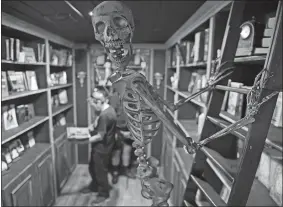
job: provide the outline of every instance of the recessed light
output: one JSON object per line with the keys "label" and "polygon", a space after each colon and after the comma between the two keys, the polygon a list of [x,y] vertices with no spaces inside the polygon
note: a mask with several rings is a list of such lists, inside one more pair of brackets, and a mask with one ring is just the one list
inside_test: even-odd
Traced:
{"label": "recessed light", "polygon": [[93,14],[93,12],[91,11],[88,13],[91,17]]}

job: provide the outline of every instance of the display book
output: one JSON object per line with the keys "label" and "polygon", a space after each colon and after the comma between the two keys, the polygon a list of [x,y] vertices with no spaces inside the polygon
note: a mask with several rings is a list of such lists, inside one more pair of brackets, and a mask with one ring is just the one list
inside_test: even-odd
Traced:
{"label": "display book", "polygon": [[84,140],[82,141],[89,139],[91,137],[90,132],[88,128],[89,127],[74,127],[68,126],[66,130],[67,130],[67,136],[68,140],[72,141],[73,140],[81,141]]}
{"label": "display book", "polygon": [[12,163],[16,162],[19,160],[21,155],[27,150],[31,148],[35,145],[35,140],[33,131],[31,129],[31,131],[6,144],[2,145],[1,162],[1,170],[3,174],[7,173],[9,171],[9,167],[10,167]]}

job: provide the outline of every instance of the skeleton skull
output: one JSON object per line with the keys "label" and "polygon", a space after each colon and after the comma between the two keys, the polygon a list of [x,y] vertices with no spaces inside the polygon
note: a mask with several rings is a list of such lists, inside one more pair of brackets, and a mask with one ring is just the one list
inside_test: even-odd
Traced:
{"label": "skeleton skull", "polygon": [[99,41],[104,47],[109,56],[110,59],[115,66],[120,69],[125,69],[129,62],[131,58],[132,54],[132,46],[131,41],[133,36],[134,26],[134,22],[131,10],[125,5],[120,2],[116,1],[104,1],[95,7],[92,13],[92,22],[94,30],[95,35],[95,39]]}

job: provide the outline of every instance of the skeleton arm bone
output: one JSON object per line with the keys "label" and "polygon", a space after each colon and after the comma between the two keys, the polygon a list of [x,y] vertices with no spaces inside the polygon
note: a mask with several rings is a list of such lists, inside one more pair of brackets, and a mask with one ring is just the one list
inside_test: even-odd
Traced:
{"label": "skeleton arm bone", "polygon": [[136,82],[134,88],[135,92],[139,94],[139,95],[143,100],[151,109],[165,125],[181,142],[187,149],[190,153],[194,153],[197,148],[198,148],[195,142],[190,137],[186,137],[185,133],[169,118],[167,114],[166,115],[157,103],[156,104],[156,99],[153,97],[157,97],[158,94],[154,94],[150,93],[149,88],[148,86],[141,82]]}

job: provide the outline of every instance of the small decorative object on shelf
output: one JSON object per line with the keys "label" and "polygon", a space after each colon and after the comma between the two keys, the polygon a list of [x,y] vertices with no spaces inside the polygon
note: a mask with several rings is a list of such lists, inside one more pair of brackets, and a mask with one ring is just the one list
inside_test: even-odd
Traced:
{"label": "small decorative object on shelf", "polygon": [[86,79],[86,72],[82,71],[81,71],[77,73],[77,77],[79,80],[81,88],[82,86],[83,88],[85,77]]}
{"label": "small decorative object on shelf", "polygon": [[170,79],[172,86],[173,89],[177,89],[178,87],[179,80],[178,77],[177,73],[174,73],[172,77],[170,77]]}
{"label": "small decorative object on shelf", "polygon": [[163,75],[162,74],[157,72],[157,73],[154,74],[154,75],[156,82],[156,88],[159,89],[160,87],[161,82],[163,79]]}
{"label": "small decorative object on shelf", "polygon": [[[253,19],[249,21],[244,22],[241,26],[241,30],[240,37],[237,50],[236,52],[236,56],[249,56],[254,54],[261,53],[258,51],[263,51],[264,47],[260,47],[262,42],[262,38],[264,33],[264,25],[261,23],[257,22],[255,18],[253,16]],[[267,52],[263,52],[263,54],[266,54]],[[268,51],[268,46],[266,50],[267,51]]]}
{"label": "small decorative object on shelf", "polygon": [[33,131],[29,131],[27,134],[28,142],[28,147],[31,148],[35,145],[35,140],[34,136]]}

